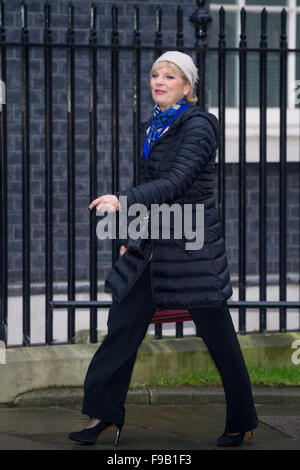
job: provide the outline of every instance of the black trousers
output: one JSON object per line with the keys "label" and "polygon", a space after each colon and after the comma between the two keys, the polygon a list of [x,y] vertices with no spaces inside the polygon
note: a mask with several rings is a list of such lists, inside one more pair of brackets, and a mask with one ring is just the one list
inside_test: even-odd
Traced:
{"label": "black trousers", "polygon": [[[108,329],[107,334],[92,359],[88,369],[84,384],[84,395],[82,413],[92,417],[119,424],[123,424],[125,419],[125,409],[124,404],[128,390],[138,349],[147,332],[149,324],[156,310],[153,301],[150,286],[150,261],[141,276],[127,295],[120,304],[113,302],[109,312],[107,325]],[[249,377],[228,307],[226,300],[221,307],[205,307],[190,309],[190,313],[218,369],[222,379],[227,406],[225,431],[230,433],[246,431],[257,427],[258,421],[253,399]]]}

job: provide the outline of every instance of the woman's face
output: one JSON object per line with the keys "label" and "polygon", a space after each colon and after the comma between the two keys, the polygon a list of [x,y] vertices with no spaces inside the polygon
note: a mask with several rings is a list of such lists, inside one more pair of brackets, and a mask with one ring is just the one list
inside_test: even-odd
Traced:
{"label": "woman's face", "polygon": [[167,66],[161,66],[155,70],[151,73],[150,84],[152,98],[156,104],[159,104],[161,111],[165,111],[174,105],[177,101],[181,99],[186,95],[187,95],[191,88],[190,84],[183,80],[179,72],[175,71]]}

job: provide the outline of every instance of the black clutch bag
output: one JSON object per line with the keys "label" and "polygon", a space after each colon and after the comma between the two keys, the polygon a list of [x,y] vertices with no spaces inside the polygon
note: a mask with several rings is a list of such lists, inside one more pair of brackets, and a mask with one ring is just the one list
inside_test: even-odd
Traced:
{"label": "black clutch bag", "polygon": [[118,303],[123,300],[131,288],[143,272],[151,258],[152,252],[151,246],[149,244],[146,239],[146,242],[143,248],[135,246],[127,249],[122,256],[121,254],[109,273],[105,281],[105,286],[112,294],[112,299]]}
{"label": "black clutch bag", "polygon": [[136,240],[128,236],[125,245],[127,249],[122,256],[121,254],[109,273],[104,286],[112,293],[113,301],[120,302],[124,298],[144,270],[151,258],[152,250],[148,237],[148,227],[149,217],[147,214],[143,219],[140,225],[139,237]]}

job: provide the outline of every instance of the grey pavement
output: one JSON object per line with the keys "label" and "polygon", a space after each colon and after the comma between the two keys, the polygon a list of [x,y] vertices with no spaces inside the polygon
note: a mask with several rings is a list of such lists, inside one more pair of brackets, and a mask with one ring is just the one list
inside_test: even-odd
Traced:
{"label": "grey pavement", "polygon": [[[65,391],[43,391],[33,394],[28,394],[14,403],[0,408],[0,450],[130,450],[218,450],[223,451],[228,449],[216,447],[216,438],[223,432],[225,420],[226,406],[222,389],[215,387],[177,387],[172,389],[158,388],[150,391],[150,402],[143,402],[144,398],[149,396],[149,389],[140,393],[129,392],[126,404],[126,421],[122,431],[118,448],[114,447],[115,427],[103,433],[95,445],[82,445],[69,440],[67,436],[69,432],[83,429],[88,421],[88,417],[81,414],[81,404],[82,390]],[[300,450],[300,391],[296,388],[281,388],[275,389],[253,389],[259,421],[258,427],[254,432],[253,440],[249,441],[246,436],[243,446],[230,450]]]}

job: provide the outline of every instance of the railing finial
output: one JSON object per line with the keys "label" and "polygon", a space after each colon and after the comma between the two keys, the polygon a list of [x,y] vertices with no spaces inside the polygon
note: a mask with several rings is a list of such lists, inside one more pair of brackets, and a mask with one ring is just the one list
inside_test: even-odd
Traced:
{"label": "railing finial", "polygon": [[206,0],[197,0],[198,9],[190,16],[190,22],[194,24],[195,26],[195,30],[196,36],[197,36],[203,41],[207,40],[206,39],[206,33],[207,25],[212,22],[212,17],[210,13],[209,4],[210,3]]}

